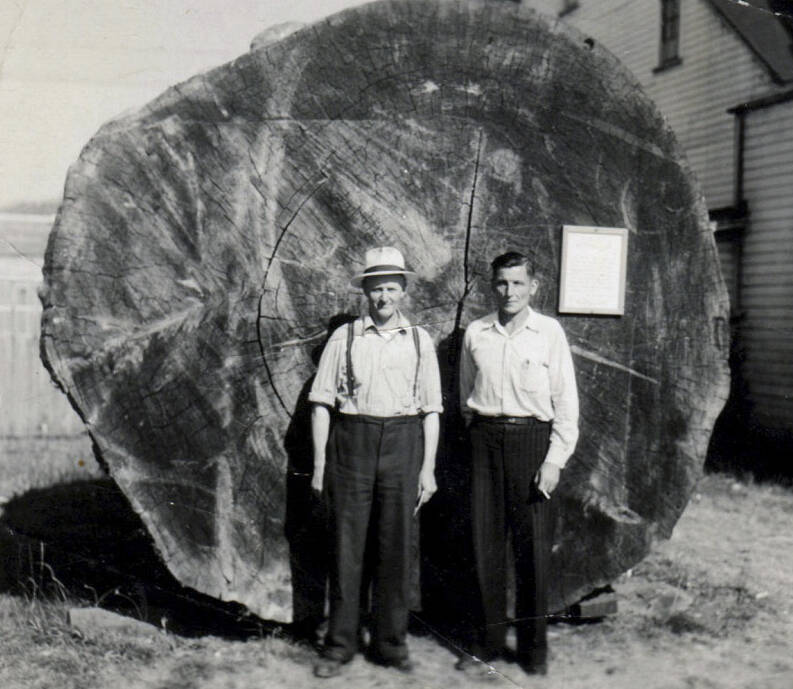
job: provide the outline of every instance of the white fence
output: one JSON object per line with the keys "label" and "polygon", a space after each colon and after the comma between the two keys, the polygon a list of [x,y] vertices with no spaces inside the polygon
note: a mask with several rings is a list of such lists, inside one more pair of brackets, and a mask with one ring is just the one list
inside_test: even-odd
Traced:
{"label": "white fence", "polygon": [[[29,235],[43,235],[45,239],[34,243],[28,242],[24,252],[19,249],[20,242],[10,242],[7,238],[11,233],[10,224],[6,221],[0,246],[0,436],[61,435],[72,435],[84,432],[83,423],[72,409],[63,393],[55,387],[39,358],[39,344],[41,307],[37,291],[42,279],[40,265],[43,259],[43,246],[49,226],[45,221],[21,221],[16,217],[13,230],[22,223],[29,226],[24,228]],[[0,216],[0,225],[7,219]]]}

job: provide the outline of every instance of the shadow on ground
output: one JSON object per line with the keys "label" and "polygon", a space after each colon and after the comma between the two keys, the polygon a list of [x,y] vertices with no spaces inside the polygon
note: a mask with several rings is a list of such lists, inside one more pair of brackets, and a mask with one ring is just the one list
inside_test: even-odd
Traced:
{"label": "shadow on ground", "polygon": [[0,516],[0,592],[31,596],[60,596],[111,609],[188,636],[211,634],[234,637],[266,634],[284,626],[258,619],[240,605],[222,602],[180,585],[162,563],[144,526],[114,482],[108,478],[70,483],[33,490],[14,498],[4,505]]}

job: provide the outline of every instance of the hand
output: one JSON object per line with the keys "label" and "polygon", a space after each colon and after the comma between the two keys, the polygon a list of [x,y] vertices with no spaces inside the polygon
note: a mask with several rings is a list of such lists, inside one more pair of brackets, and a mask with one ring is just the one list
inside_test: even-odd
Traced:
{"label": "hand", "polygon": [[323,490],[324,474],[324,470],[325,466],[324,463],[318,463],[316,461],[311,481],[311,489],[317,494],[321,495]]}
{"label": "hand", "polygon": [[549,498],[559,483],[560,471],[559,467],[548,462],[543,462],[536,474],[534,480],[538,490]]}
{"label": "hand", "polygon": [[434,473],[434,471],[428,471],[422,470],[419,476],[419,481],[417,502],[415,511],[417,512],[420,507],[431,499],[431,498],[437,490],[437,485]]}

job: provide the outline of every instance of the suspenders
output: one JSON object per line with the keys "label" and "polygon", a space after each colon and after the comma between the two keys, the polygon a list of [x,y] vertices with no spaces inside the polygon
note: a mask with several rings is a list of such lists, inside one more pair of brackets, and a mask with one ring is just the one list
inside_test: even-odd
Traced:
{"label": "suspenders", "polygon": [[354,335],[354,326],[357,321],[353,321],[347,324],[346,360],[347,390],[347,394],[350,399],[353,399],[354,387],[354,380],[352,364],[352,346]]}
{"label": "suspenders", "polygon": [[417,391],[419,372],[421,361],[421,356],[418,329],[416,326],[412,326],[411,329],[417,359],[416,362],[416,366],[414,375],[413,390],[413,398],[418,405]]}
{"label": "suspenders", "polygon": [[[354,336],[354,327],[358,320],[347,323],[346,354],[346,365],[347,393],[349,398],[353,398],[354,388],[354,376],[352,362],[352,347]],[[421,355],[418,328],[412,325],[410,328],[416,353],[416,365],[413,384],[413,399],[417,402],[417,390],[419,373],[421,361]]]}

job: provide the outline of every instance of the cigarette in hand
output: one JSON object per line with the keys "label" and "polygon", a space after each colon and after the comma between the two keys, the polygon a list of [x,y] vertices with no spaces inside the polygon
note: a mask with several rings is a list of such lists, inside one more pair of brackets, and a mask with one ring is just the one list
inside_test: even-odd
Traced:
{"label": "cigarette in hand", "polygon": [[550,495],[545,489],[541,488],[539,488],[540,493],[547,499],[550,499],[551,496]]}
{"label": "cigarette in hand", "polygon": [[422,505],[422,500],[424,491],[421,489],[418,496],[417,500],[416,505],[413,512],[413,516],[417,515]]}

